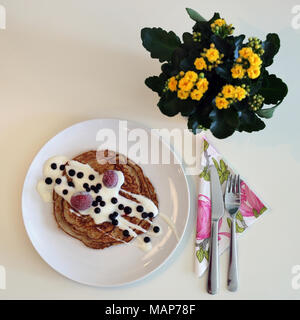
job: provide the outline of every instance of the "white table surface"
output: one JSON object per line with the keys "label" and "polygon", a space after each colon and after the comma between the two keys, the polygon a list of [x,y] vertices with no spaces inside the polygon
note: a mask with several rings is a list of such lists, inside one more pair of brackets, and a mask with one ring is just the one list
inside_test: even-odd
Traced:
{"label": "white table surface", "polygon": [[[115,1],[83,0],[1,0],[7,11],[7,30],[0,30],[0,118],[1,182],[0,264],[7,269],[7,289],[0,291],[0,299],[68,299],[232,299],[300,299],[300,291],[292,288],[292,266],[300,264],[300,250],[299,232],[300,220],[298,183],[300,168],[299,128],[298,123],[300,115],[298,82],[300,62],[300,31],[291,28],[292,8],[298,1],[258,1],[218,0],[206,2],[200,1],[142,0]],[[147,279],[125,287],[110,289],[93,288],[73,282],[52,270],[40,257],[31,244],[23,225],[21,207],[21,194],[23,182],[30,163],[35,155],[48,139],[63,129],[79,121],[102,117],[119,117],[137,121],[154,128],[185,128],[186,122],[182,117],[169,118],[162,115],[156,106],[157,96],[144,86],[144,78],[159,73],[159,63],[151,59],[140,43],[140,29],[145,26],[160,26],[180,34],[191,29],[193,23],[183,9],[187,6],[195,9],[209,19],[216,10],[236,26],[236,33],[244,33],[264,38],[268,32],[278,32],[282,41],[282,47],[271,70],[287,82],[290,90],[288,96],[264,131],[254,134],[236,134],[223,142],[212,138],[215,145],[273,209],[239,240],[240,286],[238,293],[233,294],[226,291],[227,252],[221,257],[221,289],[219,295],[212,297],[206,293],[206,275],[200,279],[196,278],[193,271],[196,178],[189,178],[190,190],[193,195],[190,219],[183,241],[169,262]]]}

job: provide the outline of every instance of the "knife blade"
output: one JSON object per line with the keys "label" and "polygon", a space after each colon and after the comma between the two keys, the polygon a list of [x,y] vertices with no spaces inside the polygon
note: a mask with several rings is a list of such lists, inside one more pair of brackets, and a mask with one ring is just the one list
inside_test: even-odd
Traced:
{"label": "knife blade", "polygon": [[217,171],[215,166],[211,166],[210,169],[211,190],[211,216],[212,220],[219,220],[224,214],[224,209],[223,194],[219,178],[219,175]]}
{"label": "knife blade", "polygon": [[219,287],[219,263],[218,240],[218,222],[220,218],[224,215],[224,210],[223,195],[218,173],[215,166],[211,166],[210,169],[211,195],[211,235],[210,254],[208,276],[208,282],[207,289],[210,294],[214,294],[218,293]]}

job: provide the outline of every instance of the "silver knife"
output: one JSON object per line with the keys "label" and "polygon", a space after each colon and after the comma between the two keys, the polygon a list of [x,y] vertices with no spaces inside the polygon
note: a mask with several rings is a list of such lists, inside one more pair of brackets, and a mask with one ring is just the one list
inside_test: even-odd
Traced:
{"label": "silver knife", "polygon": [[207,289],[210,294],[216,294],[219,289],[219,263],[218,240],[218,224],[219,220],[224,214],[224,209],[223,194],[220,182],[218,172],[213,164],[210,168],[211,195],[211,234],[210,257],[209,262],[208,281],[208,285]]}

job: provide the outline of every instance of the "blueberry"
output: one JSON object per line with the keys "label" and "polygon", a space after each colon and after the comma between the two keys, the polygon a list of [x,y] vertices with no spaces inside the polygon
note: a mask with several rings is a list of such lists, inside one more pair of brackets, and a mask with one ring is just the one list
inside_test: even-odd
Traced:
{"label": "blueberry", "polygon": [[71,181],[69,181],[68,184],[68,186],[73,187],[74,187],[74,183]]}
{"label": "blueberry", "polygon": [[85,183],[83,184],[83,188],[86,188],[84,189],[89,188],[89,184],[88,183]]}
{"label": "blueberry", "polygon": [[95,176],[91,174],[92,175],[88,175],[90,176],[88,177],[90,181],[93,181],[95,178]]}
{"label": "blueberry", "polygon": [[51,167],[53,170],[57,169],[57,164],[56,163],[53,163],[52,162]]}
{"label": "blueberry", "polygon": [[128,230],[124,230],[123,233],[124,236],[127,237],[130,235]]}
{"label": "blueberry", "polygon": [[90,192],[90,188],[88,187],[85,188],[86,192]]}
{"label": "blueberry", "polygon": [[94,212],[97,214],[101,212],[101,209],[98,207],[94,209]]}
{"label": "blueberry", "polygon": [[70,169],[68,173],[69,175],[70,176],[74,176],[75,174],[75,170],[71,169],[71,171]]}
{"label": "blueberry", "polygon": [[102,187],[102,186],[99,182],[96,186],[98,190],[99,188],[99,191]]}
{"label": "blueberry", "polygon": [[100,201],[100,206],[103,207],[106,205],[105,201]]}
{"label": "blueberry", "polygon": [[146,236],[145,238],[144,236],[144,242],[147,243],[148,243],[152,240],[150,238]]}
{"label": "blueberry", "polygon": [[137,206],[136,210],[139,212],[143,212],[144,210],[143,206],[139,205],[140,206]]}
{"label": "blueberry", "polygon": [[113,220],[118,216],[118,213],[116,212],[112,213],[109,215],[109,217],[112,221]]}
{"label": "blueberry", "polygon": [[81,178],[79,179],[83,178],[84,174],[82,172],[78,172],[77,174],[77,178]]}
{"label": "blueberry", "polygon": [[141,215],[143,219],[146,219],[148,217],[148,213],[147,212],[143,212]]}
{"label": "blueberry", "polygon": [[112,199],[111,197],[111,201],[114,205],[115,204],[118,202],[117,198],[113,197]]}
{"label": "blueberry", "polygon": [[60,167],[59,167],[61,171],[64,171],[65,169],[65,165],[60,165]]}
{"label": "blueberry", "polygon": [[158,226],[154,226],[153,229],[154,232],[157,233],[161,230],[160,229]]}
{"label": "blueberry", "polygon": [[119,220],[114,219],[110,222],[115,226],[117,226],[119,222],[117,221]]}
{"label": "blueberry", "polygon": [[125,214],[130,214],[132,211],[133,210],[129,207],[127,205],[124,209]]}
{"label": "blueberry", "polygon": [[154,217],[154,213],[153,212],[149,212],[148,215],[149,218],[153,218]]}
{"label": "blueberry", "polygon": [[96,199],[97,202],[101,202],[102,201],[102,197],[101,196],[97,196]]}
{"label": "blueberry", "polygon": [[60,185],[58,184],[60,184],[62,180],[59,178],[58,178],[55,180],[56,184]]}
{"label": "blueberry", "polygon": [[123,210],[124,209],[124,205],[123,204],[119,204],[118,208],[119,210]]}
{"label": "blueberry", "polygon": [[92,204],[92,206],[97,207],[98,203],[97,201],[93,201]]}
{"label": "blueberry", "polygon": [[66,189],[64,189],[63,192],[64,195],[67,195],[68,194],[68,190]]}
{"label": "blueberry", "polygon": [[45,183],[49,185],[52,184],[52,179],[49,177],[48,176],[45,180]]}

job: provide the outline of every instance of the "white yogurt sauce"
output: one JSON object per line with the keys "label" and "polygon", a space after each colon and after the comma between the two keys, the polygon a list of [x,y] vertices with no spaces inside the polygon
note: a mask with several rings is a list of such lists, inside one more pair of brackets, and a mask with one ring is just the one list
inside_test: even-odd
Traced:
{"label": "white yogurt sauce", "polygon": [[[124,182],[124,174],[120,171],[115,171],[118,176],[118,182],[116,186],[112,188],[106,187],[103,182],[103,174],[100,174],[87,164],[83,164],[77,161],[70,160],[64,156],[57,156],[51,158],[45,162],[43,170],[44,178],[39,181],[37,185],[37,189],[43,200],[47,202],[52,202],[53,190],[70,204],[72,196],[80,192],[87,192],[83,185],[95,186],[100,183],[101,187],[100,191],[90,190],[89,193],[95,201],[97,196],[101,196],[106,205],[102,206],[98,205],[101,210],[100,214],[95,212],[96,207],[92,206],[86,210],[77,212],[71,209],[74,214],[89,215],[93,218],[95,224],[99,224],[112,221],[108,216],[116,211],[119,215],[115,218],[118,222],[118,227],[122,230],[128,230],[130,236],[137,238],[138,247],[146,251],[151,250],[151,241],[146,243],[143,239],[137,237],[137,233],[133,230],[138,230],[145,234],[147,230],[124,219],[125,213],[117,207],[121,204],[125,207],[131,208],[131,213],[126,215],[130,217],[136,217],[143,220],[142,213],[145,212],[149,213],[152,212],[154,218],[158,213],[158,209],[154,203],[146,197],[138,194],[134,194],[123,189],[121,191],[128,194],[138,201],[138,203],[126,198],[119,194],[120,189]],[[68,184],[67,176],[62,175],[65,169],[68,177],[72,179],[73,186]],[[143,206],[143,212],[137,212],[137,206]],[[117,198],[117,204],[111,202],[111,198]],[[76,175],[70,176],[70,170],[74,170]],[[77,176],[78,172],[84,174],[81,178]],[[145,220],[152,225],[152,221],[147,218]],[[151,230],[151,235],[156,234]],[[166,221],[169,225],[171,221]],[[121,239],[115,239],[123,242]]]}

